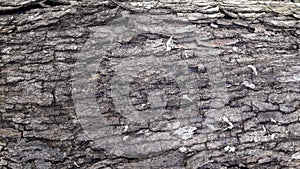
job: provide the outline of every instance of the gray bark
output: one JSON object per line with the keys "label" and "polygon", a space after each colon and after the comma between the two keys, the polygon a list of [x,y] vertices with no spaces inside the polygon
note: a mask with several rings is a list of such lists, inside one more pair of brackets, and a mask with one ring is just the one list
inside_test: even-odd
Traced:
{"label": "gray bark", "polygon": [[300,5],[295,3],[286,3],[251,1],[179,1],[171,0],[139,2],[101,1],[87,1],[41,0],[15,1],[0,1],[0,138],[0,167],[5,168],[168,168],[176,169],[215,168],[300,168],[300,61],[299,57],[300,17]]}

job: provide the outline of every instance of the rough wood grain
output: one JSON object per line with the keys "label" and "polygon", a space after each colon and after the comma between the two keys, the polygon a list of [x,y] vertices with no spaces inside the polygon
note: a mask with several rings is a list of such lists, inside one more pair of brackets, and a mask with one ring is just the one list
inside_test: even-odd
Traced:
{"label": "rough wood grain", "polygon": [[202,168],[298,168],[300,164],[300,61],[299,57],[300,33],[300,5],[295,3],[266,2],[262,1],[210,1],[206,0],[190,1],[167,0],[139,2],[101,1],[28,0],[24,1],[0,1],[0,167],[5,168],[155,168],[189,169]]}

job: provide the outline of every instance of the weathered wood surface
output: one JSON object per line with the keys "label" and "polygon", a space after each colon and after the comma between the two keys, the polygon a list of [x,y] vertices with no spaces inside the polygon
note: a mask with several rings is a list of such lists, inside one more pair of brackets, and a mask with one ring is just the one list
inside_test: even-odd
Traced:
{"label": "weathered wood surface", "polygon": [[25,1],[16,0],[12,1],[0,1],[0,121],[0,166],[4,168],[170,168],[300,168],[300,59],[299,55],[300,19],[300,5],[294,3],[231,1],[181,1],[169,0],[138,2],[100,1],[29,0]]}

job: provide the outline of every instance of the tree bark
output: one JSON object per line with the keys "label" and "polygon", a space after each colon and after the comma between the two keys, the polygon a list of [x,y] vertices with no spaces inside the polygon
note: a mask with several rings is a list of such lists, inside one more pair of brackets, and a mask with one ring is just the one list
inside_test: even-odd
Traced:
{"label": "tree bark", "polygon": [[138,2],[100,1],[28,0],[24,1],[0,1],[0,122],[0,167],[5,168],[130,168],[170,168],[174,169],[219,168],[298,168],[300,164],[300,64],[299,51],[300,39],[300,5],[295,3],[288,3],[253,1],[185,1],[169,0]]}

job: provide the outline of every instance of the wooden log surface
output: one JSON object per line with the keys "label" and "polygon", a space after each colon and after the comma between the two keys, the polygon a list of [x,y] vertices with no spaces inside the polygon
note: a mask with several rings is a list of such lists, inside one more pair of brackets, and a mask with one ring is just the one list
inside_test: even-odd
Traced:
{"label": "wooden log surface", "polygon": [[300,60],[299,56],[300,34],[300,4],[290,3],[257,1],[185,0],[136,1],[54,0],[16,0],[8,1],[0,0],[0,168],[91,168],[121,169],[134,168],[168,168],[172,169],[221,168],[300,168]]}

